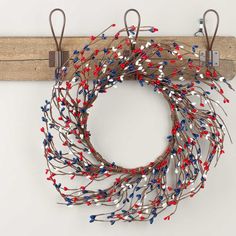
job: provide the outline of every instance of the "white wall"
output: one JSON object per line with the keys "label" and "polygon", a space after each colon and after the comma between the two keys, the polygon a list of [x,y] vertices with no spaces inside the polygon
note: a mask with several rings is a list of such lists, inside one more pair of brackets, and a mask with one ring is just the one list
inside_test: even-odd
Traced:
{"label": "white wall", "polygon": [[[235,228],[235,215],[236,209],[235,144],[230,144],[228,137],[225,146],[226,153],[217,167],[211,170],[205,190],[192,199],[181,202],[178,210],[170,222],[166,222],[161,219],[151,225],[144,223],[118,224],[111,227],[109,224],[93,223],[88,223],[88,216],[97,209],[84,207],[67,208],[56,204],[60,199],[50,184],[46,181],[44,173],[45,163],[41,146],[42,136],[39,131],[41,124],[41,114],[40,107],[45,98],[49,98],[52,82],[0,82],[0,106],[1,110],[0,121],[0,235],[8,236],[77,235],[161,235],[190,235],[194,236],[203,235],[236,235]],[[20,0],[0,0],[0,36],[27,35],[50,35],[48,23],[48,14],[51,9],[57,7],[63,8],[67,15],[66,35],[94,35],[111,23],[117,23],[118,27],[123,27],[123,12],[130,7],[140,10],[145,25],[157,25],[162,35],[191,35],[197,30],[197,21],[204,11],[209,8],[214,8],[219,11],[221,18],[220,35],[236,35],[236,29],[234,25],[236,19],[235,14],[236,0],[177,0],[168,1],[148,0],[91,1],[67,0]],[[93,118],[90,124],[91,129],[94,134],[94,144],[102,150],[110,160],[115,160],[125,166],[138,165],[150,161],[164,148],[163,141],[170,128],[167,106],[160,96],[156,99],[147,89],[141,88],[133,82],[128,82],[100,98],[92,114]],[[234,92],[226,90],[231,103],[225,106],[228,116],[226,122],[234,141],[236,142],[236,100]],[[119,127],[113,126],[111,122],[119,122],[128,129],[125,133]],[[139,125],[144,120],[148,120],[146,129]],[[236,89],[236,78],[231,83]],[[142,137],[148,137],[143,142]],[[121,148],[116,145],[119,141]],[[126,111],[126,116],[122,115]]]}

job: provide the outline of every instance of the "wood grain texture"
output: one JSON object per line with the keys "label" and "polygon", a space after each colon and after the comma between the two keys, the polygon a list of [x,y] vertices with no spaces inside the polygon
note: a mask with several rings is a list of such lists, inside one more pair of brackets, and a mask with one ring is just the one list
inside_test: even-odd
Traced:
{"label": "wood grain texture", "polygon": [[[49,68],[48,55],[49,51],[55,50],[54,40],[50,37],[0,37],[0,80],[14,80],[18,81],[37,80],[52,80],[54,76],[54,68]],[[236,37],[222,37],[220,36],[216,38],[214,45],[214,50],[220,51],[220,67],[217,68],[224,77],[231,80],[236,74]],[[154,39],[158,41],[167,40],[181,42],[189,45],[193,45],[195,44],[199,46],[198,50],[203,51],[206,47],[205,37],[195,37],[169,36],[167,37],[155,37]],[[63,40],[63,50],[68,50],[71,54],[74,49],[79,49],[89,42],[89,37],[65,37]],[[100,41],[96,46],[102,48],[108,42]],[[148,37],[140,37],[140,39],[148,39]]]}

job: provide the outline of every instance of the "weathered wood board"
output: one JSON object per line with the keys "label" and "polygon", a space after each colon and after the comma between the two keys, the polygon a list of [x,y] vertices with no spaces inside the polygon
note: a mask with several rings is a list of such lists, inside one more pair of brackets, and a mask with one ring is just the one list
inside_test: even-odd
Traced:
{"label": "weathered wood board", "polygon": [[[48,53],[50,51],[55,50],[54,40],[50,37],[0,37],[0,80],[26,81],[29,80],[33,81],[48,80],[52,80],[54,75],[54,68],[49,68]],[[222,37],[220,36],[216,38],[214,45],[214,50],[220,51],[220,67],[218,69],[225,78],[232,79],[236,74],[236,37]],[[175,40],[190,45],[199,45],[198,50],[202,51],[206,49],[205,37],[196,37],[188,36],[184,37],[180,36],[155,37],[156,41],[169,40]],[[88,37],[65,37],[63,40],[63,50],[68,50],[71,54],[75,49],[79,49],[85,45],[86,43],[90,41]],[[105,46],[104,41],[100,41],[97,46],[101,47]]]}

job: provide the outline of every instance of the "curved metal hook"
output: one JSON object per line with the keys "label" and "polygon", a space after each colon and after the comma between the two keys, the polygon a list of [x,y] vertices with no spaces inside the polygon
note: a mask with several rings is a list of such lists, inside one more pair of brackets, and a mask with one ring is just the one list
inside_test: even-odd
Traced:
{"label": "curved metal hook", "polygon": [[[217,11],[213,9],[209,9],[206,11],[205,12],[203,16],[203,21],[204,31],[206,36],[207,44],[207,50],[210,51],[212,50],[213,44],[218,30],[219,24],[219,15]],[[209,39],[209,38],[206,25],[206,15],[210,12],[216,13],[215,14],[217,19],[216,26],[213,37],[210,44]]]}
{"label": "curved metal hook", "polygon": [[[49,19],[50,26],[51,30],[56,46],[57,51],[61,51],[61,46],[64,33],[65,26],[66,20],[65,12],[62,9],[56,8],[54,9],[50,12]],[[58,43],[54,30],[52,22],[52,16],[54,12],[55,12],[58,11],[62,13],[63,19],[63,24],[60,37],[59,43]]]}
{"label": "curved metal hook", "polygon": [[[127,17],[128,13],[132,11],[136,13],[138,17],[138,21],[136,33],[135,37],[135,41],[137,40],[140,28],[141,21],[141,17],[139,12],[135,9],[129,9],[125,12],[124,16],[124,20],[125,28],[128,36],[129,38],[130,34],[127,22]],[[131,49],[134,49],[135,45],[132,45],[131,43]]]}

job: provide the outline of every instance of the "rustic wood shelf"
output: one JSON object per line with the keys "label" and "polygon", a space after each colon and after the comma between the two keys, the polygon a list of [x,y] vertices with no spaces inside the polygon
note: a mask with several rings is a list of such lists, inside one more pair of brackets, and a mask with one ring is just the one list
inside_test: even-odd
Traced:
{"label": "rustic wood shelf", "polygon": [[[0,37],[0,80],[25,81],[30,80],[28,81],[52,80],[54,75],[54,68],[49,68],[48,56],[48,52],[55,49],[54,40],[50,37]],[[214,50],[220,51],[220,67],[217,68],[225,78],[232,79],[236,74],[236,37],[224,37],[220,36],[216,38],[214,45]],[[156,40],[174,40],[182,42],[189,45],[199,45],[198,50],[203,51],[206,47],[204,37],[196,37],[188,36],[184,37],[180,36],[169,36],[167,37],[155,37]],[[89,37],[65,37],[63,40],[63,50],[68,50],[71,54],[74,49],[78,49],[85,45],[89,41]],[[105,42],[100,40],[99,45],[102,47]]]}

